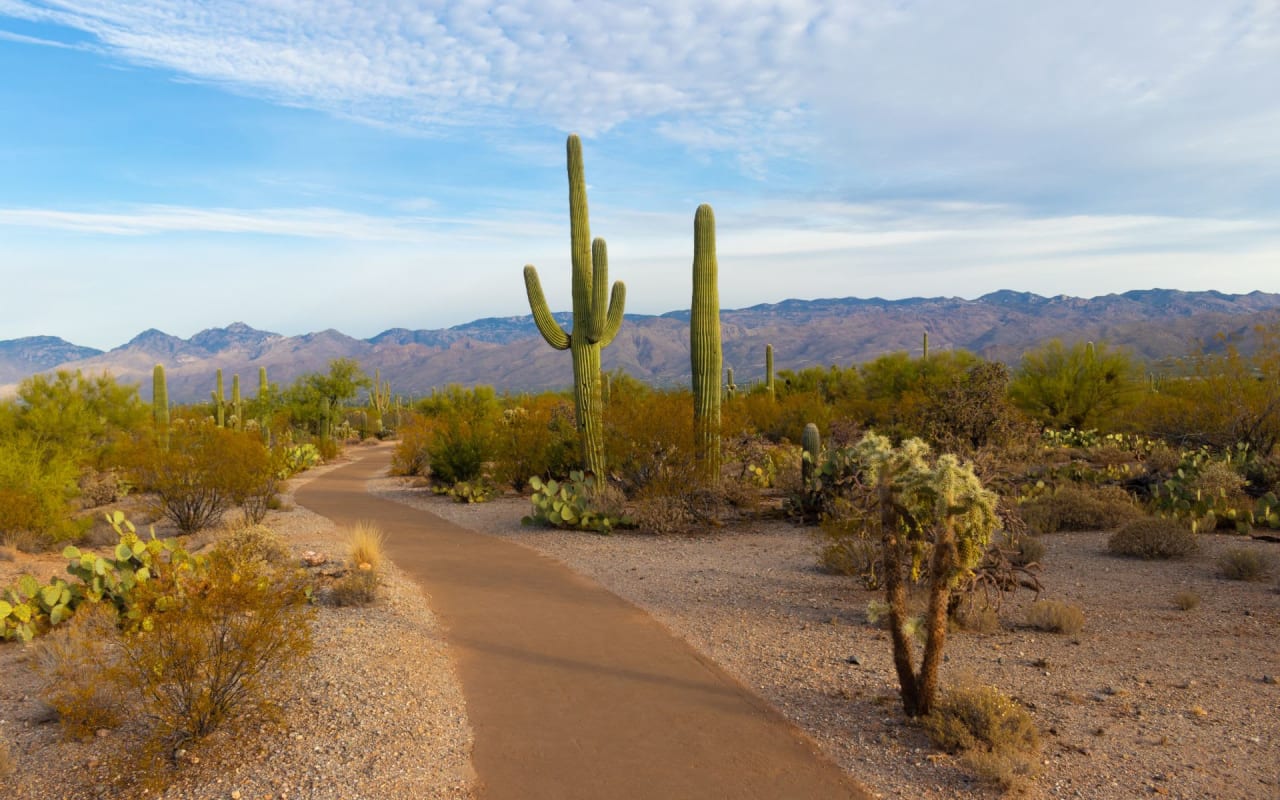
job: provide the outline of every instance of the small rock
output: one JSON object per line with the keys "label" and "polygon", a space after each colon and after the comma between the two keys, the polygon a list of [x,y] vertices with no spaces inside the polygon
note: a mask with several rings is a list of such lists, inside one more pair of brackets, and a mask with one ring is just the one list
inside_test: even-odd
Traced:
{"label": "small rock", "polygon": [[239,790],[235,790],[231,792],[230,797],[234,800],[240,800],[241,796],[241,792]]}
{"label": "small rock", "polygon": [[1269,675],[1263,675],[1261,680],[1265,684],[1273,685],[1277,684],[1277,679],[1275,676],[1267,674]]}
{"label": "small rock", "polygon": [[861,665],[861,661],[859,657],[855,655],[851,655],[845,659],[845,662],[852,665]]}

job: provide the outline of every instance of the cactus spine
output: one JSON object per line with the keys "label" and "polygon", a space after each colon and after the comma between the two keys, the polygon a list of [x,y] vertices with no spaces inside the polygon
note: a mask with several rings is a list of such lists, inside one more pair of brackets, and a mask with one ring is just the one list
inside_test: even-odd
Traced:
{"label": "cactus spine", "polygon": [[211,393],[217,427],[225,427],[225,420],[226,404],[224,398],[224,386],[222,370],[218,369],[216,372],[216,390]]}
{"label": "cactus spine", "polygon": [[242,429],[243,425],[243,408],[240,389],[240,383],[238,374],[233,374],[232,380],[231,399],[231,415],[232,427],[237,431]]}
{"label": "cactus spine", "polygon": [[719,312],[717,263],[715,245],[715,222],[713,209],[704,203],[696,210],[694,226],[693,288],[690,328],[690,344],[696,454],[704,482],[713,483],[719,479],[721,462],[720,439],[722,355]]}
{"label": "cactus spine", "polygon": [[603,479],[605,475],[600,363],[601,351],[615,337],[622,322],[626,288],[622,282],[615,282],[606,303],[608,280],[607,251],[604,239],[591,240],[581,143],[577,135],[570,135],[566,144],[570,208],[573,317],[572,332],[566,332],[555,321],[545,299],[535,267],[527,264],[523,270],[526,289],[535,323],[547,343],[556,350],[571,350],[573,366],[576,421],[579,437],[581,459],[585,468]]}
{"label": "cactus spine", "polygon": [[803,486],[808,490],[811,486],[820,454],[820,433],[815,423],[808,423],[803,430],[802,437],[802,476]]}
{"label": "cactus spine", "polygon": [[775,396],[774,369],[774,359],[773,348],[771,344],[767,344],[765,353],[766,389],[767,393],[772,400]]}
{"label": "cactus spine", "polygon": [[159,442],[164,451],[169,449],[169,436],[170,414],[167,391],[167,383],[163,364],[156,364],[153,370],[153,419]]}

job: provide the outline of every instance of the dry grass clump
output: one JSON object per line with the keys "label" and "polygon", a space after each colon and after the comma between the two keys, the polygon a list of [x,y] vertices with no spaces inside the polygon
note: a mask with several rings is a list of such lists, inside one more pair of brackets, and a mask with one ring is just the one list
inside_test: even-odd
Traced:
{"label": "dry grass clump", "polygon": [[972,633],[987,634],[998,632],[1003,628],[997,610],[987,603],[978,601],[973,603],[962,603],[954,614],[952,618],[961,630]]}
{"label": "dry grass clump", "polygon": [[1244,548],[1232,548],[1222,553],[1216,561],[1221,575],[1227,579],[1254,582],[1266,581],[1271,575],[1273,568],[1273,560],[1267,555],[1257,551]]}
{"label": "dry grass clump", "polygon": [[1085,622],[1084,612],[1078,607],[1061,601],[1045,600],[1033,603],[1027,610],[1027,624],[1039,630],[1073,635],[1081,631]]}
{"label": "dry grass clump", "polygon": [[1175,606],[1184,611],[1189,611],[1193,610],[1199,606],[1201,601],[1200,595],[1193,591],[1187,590],[1179,592],[1174,596],[1173,601]]}
{"label": "dry grass clump", "polygon": [[0,545],[0,561],[6,561],[11,562],[16,559],[16,550],[6,545]]}
{"label": "dry grass clump", "polygon": [[1133,521],[1127,524],[1113,534],[1108,541],[1108,549],[1112,554],[1135,557],[1148,560],[1180,558],[1198,552],[1199,546],[1196,535],[1178,520],[1152,517]]}
{"label": "dry grass clump", "polygon": [[347,539],[350,570],[334,582],[328,594],[329,601],[335,606],[367,606],[375,601],[385,561],[384,544],[386,538],[380,529],[368,522],[358,522],[349,530]]}
{"label": "dry grass clump", "polygon": [[1046,550],[1044,542],[1037,537],[1030,535],[1022,535],[1016,538],[1011,559],[1016,565],[1023,566],[1042,563]]}
{"label": "dry grass clump", "polygon": [[385,558],[383,548],[385,540],[385,536],[379,528],[371,523],[361,521],[352,526],[348,534],[348,542],[349,558],[354,569],[361,570],[380,571]]}
{"label": "dry grass clump", "polygon": [[1068,485],[1061,487],[1054,492],[1028,501],[1020,506],[1021,515],[1030,528],[1041,533],[1102,530],[1116,528],[1143,515],[1132,499],[1122,488],[1111,486],[1095,488]]}
{"label": "dry grass clump", "polygon": [[982,778],[1007,790],[1019,788],[1035,777],[1038,770],[1039,733],[1029,712],[1019,704],[991,686],[962,685],[944,692],[930,713],[921,720],[927,733],[936,746],[953,753],[959,753],[962,760]]}

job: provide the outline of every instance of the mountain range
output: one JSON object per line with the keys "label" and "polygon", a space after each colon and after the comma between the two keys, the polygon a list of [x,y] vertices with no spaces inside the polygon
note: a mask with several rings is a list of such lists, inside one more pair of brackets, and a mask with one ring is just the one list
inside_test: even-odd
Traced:
{"label": "mountain range", "polygon": [[[1188,354],[1220,333],[1239,334],[1257,324],[1280,319],[1280,293],[1231,294],[1154,289],[1086,298],[999,291],[975,299],[949,298],[788,300],[721,312],[724,361],[741,387],[763,378],[765,344],[774,346],[776,370],[860,363],[896,350],[919,354],[927,330],[931,352],[961,348],[994,360],[1016,363],[1024,351],[1050,339],[1105,341],[1147,362]],[[369,375],[377,368],[398,394],[417,396],[451,383],[491,385],[500,390],[531,391],[568,387],[572,379],[570,355],[547,347],[528,316],[481,319],[446,329],[390,329],[368,339],[356,339],[333,329],[288,337],[236,322],[224,328],[210,328],[185,340],[151,328],[108,352],[77,346],[51,335],[0,341],[0,390],[9,393],[27,376],[58,369],[109,372],[123,382],[138,382],[144,398],[149,398],[152,367],[164,363],[173,402],[207,400],[217,369],[241,376],[247,396],[256,391],[258,366],[266,366],[271,381],[285,386],[301,374],[326,370],[331,358],[355,358]],[[688,309],[657,315],[627,315],[619,335],[603,352],[603,369],[618,369],[655,386],[689,383]],[[555,314],[567,331],[571,326],[571,314]]]}

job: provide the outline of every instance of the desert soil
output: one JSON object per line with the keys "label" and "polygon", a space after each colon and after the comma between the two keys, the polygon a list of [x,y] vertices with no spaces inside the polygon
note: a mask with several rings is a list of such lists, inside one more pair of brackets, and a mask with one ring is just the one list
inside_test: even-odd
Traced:
{"label": "desert soil", "polygon": [[[1238,545],[1270,553],[1280,563],[1280,545],[1225,536],[1205,537],[1201,554],[1181,562],[1140,562],[1106,555],[1106,533],[1046,536],[1042,596],[1081,606],[1088,622],[1075,637],[1045,633],[1020,625],[1031,596],[1024,592],[1003,605],[1001,630],[989,634],[957,633],[949,640],[943,680],[972,679],[997,686],[1029,707],[1043,733],[1042,772],[1027,797],[1275,798],[1280,796],[1280,603],[1275,583],[1239,583],[1216,578],[1214,560],[1220,550]],[[425,508],[465,527],[514,541],[555,558],[640,606],[772,703],[816,740],[842,767],[882,798],[994,797],[953,757],[937,752],[900,711],[886,634],[867,620],[868,603],[879,597],[850,579],[819,572],[811,534],[784,521],[763,522],[679,538],[623,533],[610,537],[520,527],[529,501],[509,496],[481,505],[457,505],[395,478],[371,482],[378,494]],[[391,570],[374,607],[319,609],[315,649],[300,673],[281,722],[214,739],[188,753],[166,798],[466,798],[474,792],[468,757],[471,742],[462,695],[427,596]],[[108,782],[126,736],[107,730],[87,741],[63,741],[58,725],[37,698],[40,682],[33,646],[0,644],[0,739],[7,743],[16,768],[0,785],[14,798],[115,797]],[[272,513],[267,521],[297,553],[315,549],[342,560],[341,531],[302,508]],[[0,562],[0,586],[27,570],[43,577],[62,570],[61,558],[18,556]],[[1195,591],[1203,599],[1198,609],[1181,611],[1172,600],[1179,591]]]}

